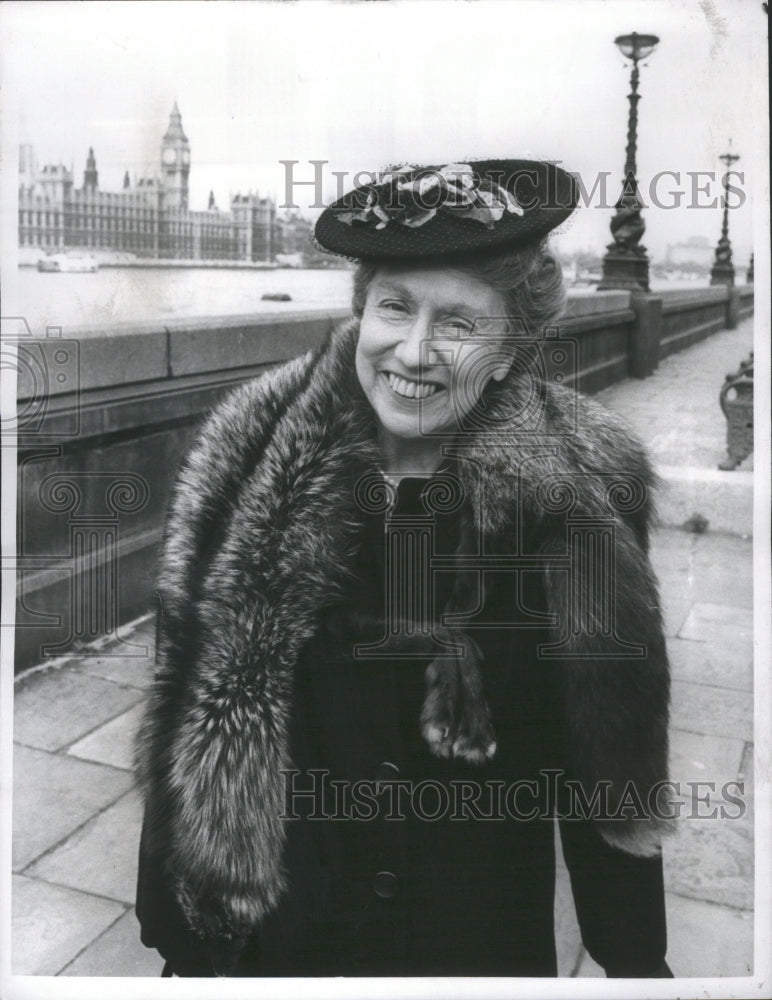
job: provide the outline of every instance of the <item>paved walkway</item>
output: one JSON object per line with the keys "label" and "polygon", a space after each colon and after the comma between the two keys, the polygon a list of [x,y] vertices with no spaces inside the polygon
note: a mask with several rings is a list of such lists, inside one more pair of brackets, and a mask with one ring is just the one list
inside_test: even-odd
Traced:
{"label": "paved walkway", "polygon": [[[153,671],[153,627],[149,615],[123,629],[123,643],[110,642],[61,663],[31,670],[17,680],[15,695],[13,906],[13,972],[24,974],[75,976],[158,976],[162,963],[158,956],[141,945],[132,907],[141,810],[132,775],[131,745]],[[673,780],[713,782],[716,791],[692,806],[702,814],[722,807],[737,813],[725,783],[744,779],[747,813],[740,819],[682,819],[665,852],[670,965],[677,976],[750,975],[753,957],[752,726],[752,541],[720,504],[706,534],[692,534],[678,527],[679,505],[667,502],[651,553],[660,580],[674,680],[671,735]],[[703,478],[675,474],[682,469],[709,471],[724,455],[724,421],[716,401],[725,372],[736,367],[751,347],[751,324],[747,322],[666,360],[654,376],[642,382],[625,382],[600,394],[605,404],[627,414],[650,445],[659,466],[667,467],[669,487],[692,512],[710,511],[714,488]],[[589,976],[601,974],[581,945],[565,870],[561,866],[556,904],[560,975]]]}
{"label": "paved walkway", "polygon": [[719,332],[685,350],[665,359],[652,377],[642,380],[625,380],[600,392],[596,398],[625,417],[648,446],[664,484],[658,505],[662,521],[669,525],[679,525],[697,512],[708,518],[710,530],[740,534],[752,534],[752,482],[753,456],[749,456],[734,472],[719,471],[718,465],[726,456],[726,422],[718,402],[719,393],[726,374],[736,371],[753,348],[753,317],[743,320],[737,329]]}

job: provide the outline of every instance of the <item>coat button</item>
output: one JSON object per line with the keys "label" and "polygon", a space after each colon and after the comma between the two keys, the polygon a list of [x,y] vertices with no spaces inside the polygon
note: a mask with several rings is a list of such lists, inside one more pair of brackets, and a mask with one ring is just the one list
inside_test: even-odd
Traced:
{"label": "coat button", "polygon": [[393,873],[389,871],[379,871],[374,877],[372,883],[372,888],[376,895],[383,899],[391,899],[397,895],[399,884],[397,876]]}
{"label": "coat button", "polygon": [[383,761],[376,767],[374,775],[376,782],[385,782],[395,779],[399,774],[399,768],[393,763],[389,761]]}

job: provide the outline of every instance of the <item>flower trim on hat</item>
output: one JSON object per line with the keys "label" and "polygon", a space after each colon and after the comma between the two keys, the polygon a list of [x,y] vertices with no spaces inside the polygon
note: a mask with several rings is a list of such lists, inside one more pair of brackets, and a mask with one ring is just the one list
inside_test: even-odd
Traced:
{"label": "flower trim on hat", "polygon": [[506,188],[487,178],[480,178],[469,164],[451,163],[439,169],[421,170],[406,166],[389,171],[384,174],[378,186],[369,186],[359,190],[368,194],[364,206],[336,210],[336,219],[348,225],[358,222],[369,225],[377,230],[383,229],[392,222],[411,228],[416,228],[428,223],[440,210],[481,223],[491,230],[506,212],[522,216],[525,212],[512,193]]}

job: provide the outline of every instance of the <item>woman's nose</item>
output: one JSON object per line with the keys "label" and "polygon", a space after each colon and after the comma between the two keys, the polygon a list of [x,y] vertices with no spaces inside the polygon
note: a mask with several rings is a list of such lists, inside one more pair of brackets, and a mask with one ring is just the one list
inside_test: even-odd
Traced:
{"label": "woman's nose", "polygon": [[396,346],[394,353],[403,366],[418,372],[422,364],[426,365],[427,359],[423,345],[431,336],[431,325],[430,318],[419,314],[415,316],[409,327],[404,327],[399,342]]}

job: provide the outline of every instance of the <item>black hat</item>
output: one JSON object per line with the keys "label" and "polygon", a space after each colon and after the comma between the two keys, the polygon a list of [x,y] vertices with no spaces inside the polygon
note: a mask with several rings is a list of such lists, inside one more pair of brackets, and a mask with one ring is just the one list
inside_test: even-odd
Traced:
{"label": "black hat", "polygon": [[553,163],[510,159],[452,163],[444,166],[400,167],[375,176],[370,184],[358,187],[325,209],[315,225],[315,240],[326,250],[345,257],[377,259],[442,257],[483,250],[512,249],[543,237],[573,213],[578,201],[578,186],[573,176]]}

